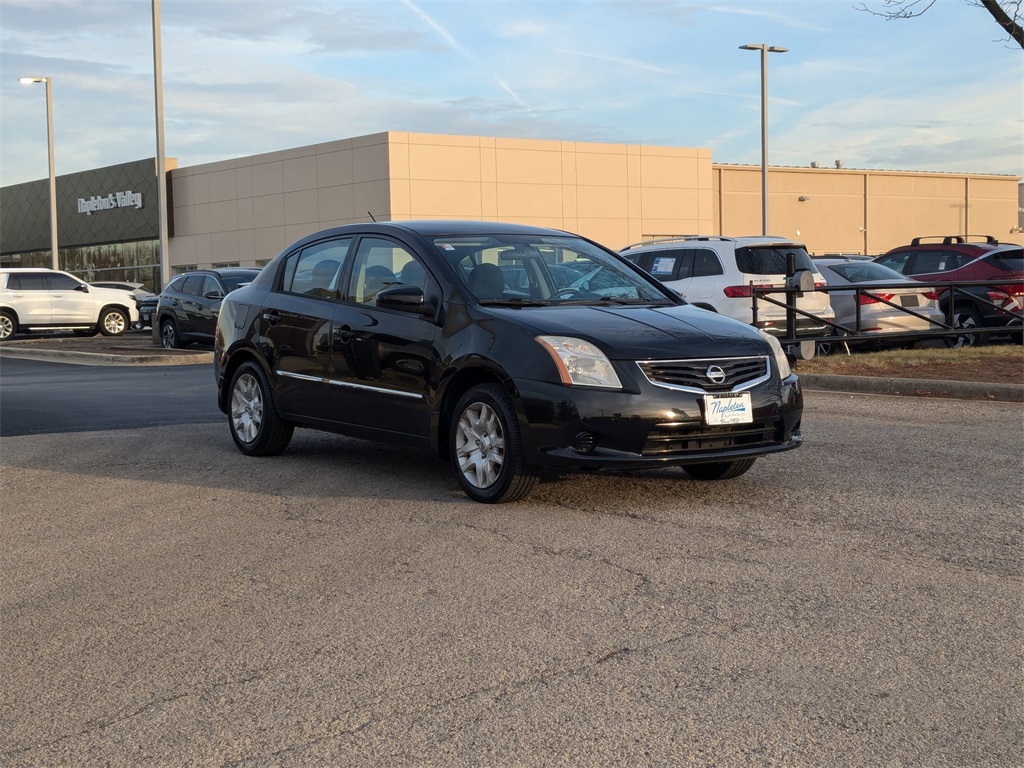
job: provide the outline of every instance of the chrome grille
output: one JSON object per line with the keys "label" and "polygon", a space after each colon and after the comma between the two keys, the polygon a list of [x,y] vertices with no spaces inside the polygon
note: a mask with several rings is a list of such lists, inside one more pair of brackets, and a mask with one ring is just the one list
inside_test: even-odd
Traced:
{"label": "chrome grille", "polygon": [[[737,358],[652,361],[636,362],[648,381],[657,386],[699,393],[715,393],[746,390],[770,378],[770,364],[767,356]],[[725,380],[716,383],[709,376],[709,369],[720,368]]]}

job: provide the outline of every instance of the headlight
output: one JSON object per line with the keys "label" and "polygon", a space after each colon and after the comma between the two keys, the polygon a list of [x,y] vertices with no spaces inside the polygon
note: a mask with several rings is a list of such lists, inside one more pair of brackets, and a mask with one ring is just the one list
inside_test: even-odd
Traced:
{"label": "headlight", "polygon": [[594,345],[578,338],[557,336],[539,336],[535,339],[549,352],[559,372],[563,384],[572,385],[621,389],[621,383],[606,355]]}
{"label": "headlight", "polygon": [[784,379],[792,374],[792,370],[790,366],[789,361],[779,341],[773,336],[763,330],[758,329],[758,333],[770,344],[779,371],[780,377]]}

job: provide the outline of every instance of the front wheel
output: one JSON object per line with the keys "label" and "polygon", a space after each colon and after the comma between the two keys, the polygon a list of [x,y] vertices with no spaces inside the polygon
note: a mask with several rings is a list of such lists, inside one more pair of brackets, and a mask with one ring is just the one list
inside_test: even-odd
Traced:
{"label": "front wheel", "polygon": [[171,319],[164,319],[160,325],[160,335],[162,348],[167,349],[178,349],[183,347],[184,345],[179,337],[175,321]]}
{"label": "front wheel", "polygon": [[231,379],[228,419],[232,437],[240,452],[250,456],[264,456],[278,454],[286,448],[293,434],[294,425],[280,417],[276,410],[272,388],[262,368],[254,362],[245,362],[237,369]]}
{"label": "front wheel", "polygon": [[6,311],[0,311],[0,340],[5,340],[11,338],[17,333],[18,325],[14,315]]}
{"label": "front wheel", "polygon": [[103,311],[99,319],[98,327],[104,336],[118,336],[124,334],[128,328],[128,317],[122,310],[116,309],[108,309]]}
{"label": "front wheel", "polygon": [[756,458],[748,458],[731,461],[697,464],[684,467],[685,471],[691,478],[702,481],[714,481],[731,479],[739,476],[750,470],[755,462]]}
{"label": "front wheel", "polygon": [[485,503],[502,503],[520,500],[529,494],[537,482],[539,475],[538,468],[526,464],[516,413],[510,395],[503,387],[493,384],[475,386],[467,391],[458,402],[450,426],[449,442],[451,458],[461,489],[474,501]]}

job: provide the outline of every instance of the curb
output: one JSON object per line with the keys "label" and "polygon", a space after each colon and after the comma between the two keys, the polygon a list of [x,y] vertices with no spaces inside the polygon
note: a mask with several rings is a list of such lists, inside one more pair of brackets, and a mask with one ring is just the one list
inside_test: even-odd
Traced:
{"label": "curb", "polygon": [[804,389],[835,391],[863,394],[877,394],[974,399],[1013,402],[1024,402],[1024,384],[983,383],[941,380],[829,375],[821,374],[798,374]]}
{"label": "curb", "polygon": [[0,358],[8,357],[49,362],[59,362],[68,364],[110,366],[155,365],[171,366],[176,365],[213,364],[213,352],[174,354],[118,354],[32,349],[20,349],[3,346],[0,349]]}

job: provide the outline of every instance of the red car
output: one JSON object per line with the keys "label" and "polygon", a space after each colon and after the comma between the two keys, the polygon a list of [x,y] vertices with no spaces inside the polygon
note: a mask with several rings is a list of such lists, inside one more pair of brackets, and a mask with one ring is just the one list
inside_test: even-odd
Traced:
{"label": "red car", "polygon": [[[988,286],[965,286],[941,292],[940,307],[947,313],[952,299],[954,328],[992,327],[1001,328],[1021,324],[1024,313],[1024,249],[1017,245],[1000,243],[991,236],[952,235],[948,236],[914,238],[910,245],[897,247],[874,260],[916,280],[933,284],[992,280],[999,283]],[[981,342],[979,335],[945,336],[944,341],[950,347],[969,346]]]}

